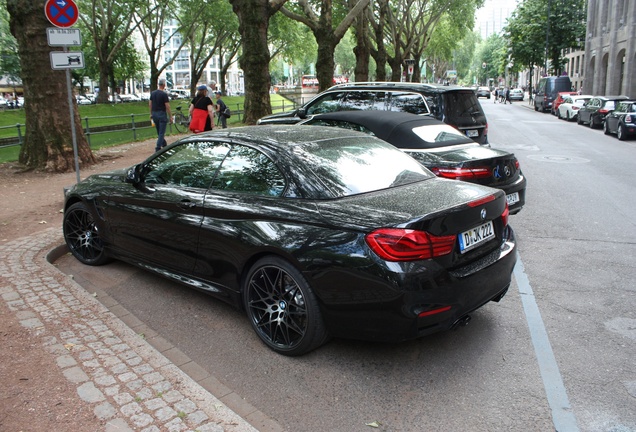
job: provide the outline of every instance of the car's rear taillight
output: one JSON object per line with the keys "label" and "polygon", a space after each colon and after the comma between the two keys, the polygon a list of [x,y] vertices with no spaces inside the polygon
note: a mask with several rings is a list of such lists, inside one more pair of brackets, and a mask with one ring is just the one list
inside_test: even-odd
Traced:
{"label": "car's rear taillight", "polygon": [[494,200],[495,200],[496,196],[494,194],[469,202],[468,205],[470,207],[476,207],[485,204]]}
{"label": "car's rear taillight", "polygon": [[577,106],[572,106],[572,110],[578,110],[581,108]]}
{"label": "car's rear taillight", "polygon": [[456,235],[442,236],[435,236],[423,231],[419,231],[410,229],[386,228],[380,228],[366,235],[365,239],[370,248],[382,259],[389,261],[408,261],[426,259],[437,257],[449,254],[453,249],[456,239]]}
{"label": "car's rear taillight", "polygon": [[599,108],[598,113],[604,114],[608,114],[610,111],[607,109],[600,109]]}
{"label": "car's rear taillight", "polygon": [[483,178],[488,178],[492,176],[490,168],[486,167],[464,168],[458,167],[454,168],[434,167],[430,169],[436,176],[450,179],[461,180],[467,180]]}
{"label": "car's rear taillight", "polygon": [[509,215],[509,207],[507,203],[506,204],[505,208],[501,216],[504,228],[508,225]]}
{"label": "car's rear taillight", "polygon": [[624,122],[627,123],[632,123],[633,121],[633,119],[631,115],[629,114],[628,113],[625,117]]}

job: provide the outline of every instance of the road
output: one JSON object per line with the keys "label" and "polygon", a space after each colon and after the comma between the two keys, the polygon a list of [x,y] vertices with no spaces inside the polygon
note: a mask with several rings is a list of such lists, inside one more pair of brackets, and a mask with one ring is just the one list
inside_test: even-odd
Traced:
{"label": "road", "polygon": [[527,206],[510,220],[517,233],[520,260],[509,294],[499,303],[492,303],[475,312],[468,327],[401,344],[380,344],[336,339],[316,351],[299,358],[287,358],[271,352],[257,338],[243,314],[212,298],[118,262],[99,268],[86,268],[67,256],[58,263],[61,269],[105,292],[245,400],[290,431],[553,431],[636,432],[636,226],[633,181],[636,170],[636,140],[621,142],[614,137],[531,110],[525,101],[505,106],[481,98],[489,123],[490,142],[495,147],[515,152],[528,179]]}

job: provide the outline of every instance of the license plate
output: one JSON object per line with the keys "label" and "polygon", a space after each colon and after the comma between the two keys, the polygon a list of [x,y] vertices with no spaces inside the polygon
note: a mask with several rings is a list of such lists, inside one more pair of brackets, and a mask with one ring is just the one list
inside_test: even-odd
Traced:
{"label": "license plate", "polygon": [[477,130],[467,130],[466,133],[467,136],[472,138],[473,137],[478,137],[479,135],[479,131]]}
{"label": "license plate", "polygon": [[495,236],[492,221],[489,222],[461,233],[459,237],[460,250],[461,254],[466,252],[489,240]]}
{"label": "license plate", "polygon": [[514,192],[514,193],[506,195],[507,202],[509,206],[510,206],[518,202],[519,202],[519,194],[518,192]]}

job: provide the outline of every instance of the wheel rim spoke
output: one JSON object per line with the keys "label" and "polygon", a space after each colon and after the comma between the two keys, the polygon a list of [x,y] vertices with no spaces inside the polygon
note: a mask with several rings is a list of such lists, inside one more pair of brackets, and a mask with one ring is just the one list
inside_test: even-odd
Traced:
{"label": "wheel rim spoke", "polygon": [[102,251],[102,246],[98,231],[91,216],[88,212],[77,210],[68,215],[65,221],[65,227],[66,237],[69,243],[69,247],[86,260],[92,260],[98,257]]}
{"label": "wheel rim spoke", "polygon": [[297,284],[291,276],[281,269],[276,267],[264,267],[254,274],[248,286],[249,306],[251,317],[259,333],[266,339],[278,346],[286,348],[292,348],[300,342],[305,334],[307,326],[307,313],[302,292]]}

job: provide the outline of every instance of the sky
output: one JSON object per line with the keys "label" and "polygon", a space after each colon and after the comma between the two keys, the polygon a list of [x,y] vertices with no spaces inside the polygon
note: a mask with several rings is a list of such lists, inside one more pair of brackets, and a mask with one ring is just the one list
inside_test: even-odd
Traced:
{"label": "sky", "polygon": [[484,6],[477,11],[476,15],[475,30],[479,31],[483,39],[485,39],[494,33],[499,33],[506,24],[506,20],[512,13],[515,9],[519,0],[485,0]]}

